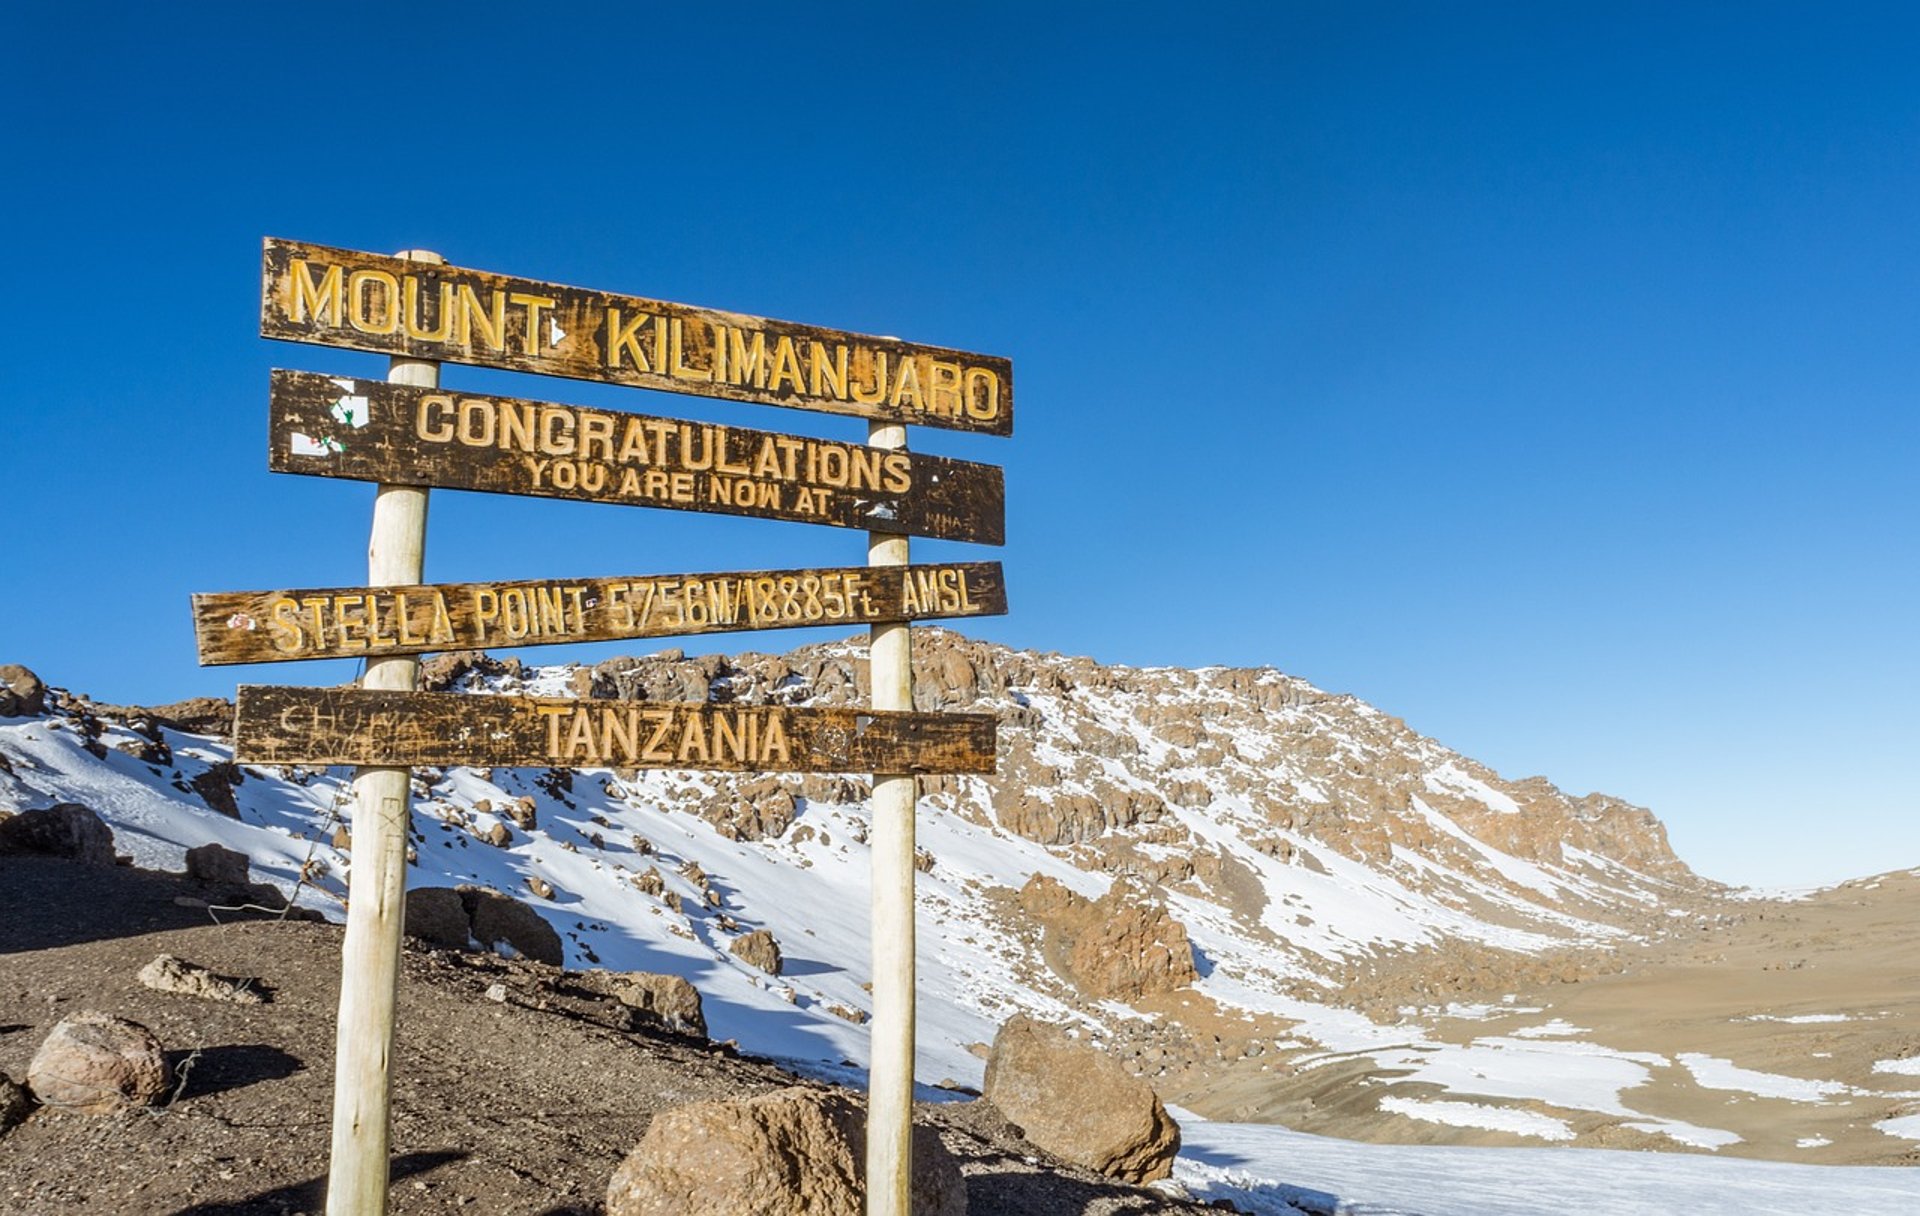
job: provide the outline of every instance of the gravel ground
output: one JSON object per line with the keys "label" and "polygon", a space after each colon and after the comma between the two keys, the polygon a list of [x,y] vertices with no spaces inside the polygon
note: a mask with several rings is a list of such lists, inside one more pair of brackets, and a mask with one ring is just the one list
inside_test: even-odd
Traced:
{"label": "gravel ground", "polygon": [[[261,919],[214,925],[205,910],[175,903],[190,891],[178,877],[34,859],[0,858],[0,1073],[22,1080],[33,1051],[58,1019],[81,1009],[98,1009],[148,1024],[173,1053],[181,1082],[175,1101],[148,1111],[100,1118],[40,1110],[0,1139],[0,1214],[163,1213],[173,1216],[273,1216],[320,1212],[327,1153],[340,929],[334,925]],[[593,975],[488,957],[408,949],[402,984],[395,1072],[392,1210],[397,1213],[590,1213],[599,1211],[609,1176],[655,1113],[690,1101],[748,1096],[794,1083],[792,1075],[724,1046],[631,1027],[620,1007],[597,992]],[[918,1113],[962,1160],[973,1216],[1190,1213],[1214,1210],[1121,1185],[1054,1161],[1022,1140],[985,1102],[924,1105]],[[150,991],[134,978],[139,968],[165,951],[229,975],[258,978],[271,1002],[249,1007]],[[505,1003],[487,997],[494,984],[506,988]]]}

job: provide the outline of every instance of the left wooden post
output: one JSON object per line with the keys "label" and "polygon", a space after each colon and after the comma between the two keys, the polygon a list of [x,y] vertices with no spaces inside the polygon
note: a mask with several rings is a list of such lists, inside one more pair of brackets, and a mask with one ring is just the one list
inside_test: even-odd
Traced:
{"label": "left wooden post", "polygon": [[[327,1216],[385,1216],[389,1181],[391,1068],[404,914],[406,856],[410,825],[410,770],[403,767],[360,767],[353,778],[352,853],[337,1025],[335,1083]],[[368,555],[368,586],[412,585],[422,583],[428,494],[426,488],[382,484],[377,487]],[[361,686],[370,689],[415,691],[419,659],[407,656],[369,660]],[[388,382],[430,388],[439,386],[439,363],[432,361],[393,358]],[[398,256],[414,262],[444,264],[443,257],[427,251],[403,251]]]}

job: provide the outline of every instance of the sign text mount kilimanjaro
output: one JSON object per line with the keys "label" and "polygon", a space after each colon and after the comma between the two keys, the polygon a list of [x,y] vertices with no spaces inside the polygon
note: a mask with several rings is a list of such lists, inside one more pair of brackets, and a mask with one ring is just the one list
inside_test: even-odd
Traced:
{"label": "sign text mount kilimanjaro", "polygon": [[447,361],[1000,435],[1012,433],[1012,371],[1009,359],[771,319],[268,237],[263,251],[262,335],[429,360]]}

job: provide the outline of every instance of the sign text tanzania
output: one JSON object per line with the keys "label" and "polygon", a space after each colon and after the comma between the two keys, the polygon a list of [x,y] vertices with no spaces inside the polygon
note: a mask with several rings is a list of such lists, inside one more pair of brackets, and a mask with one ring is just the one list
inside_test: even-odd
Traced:
{"label": "sign text tanzania", "polygon": [[670,391],[1004,435],[1011,433],[1012,363],[1003,358],[635,297],[622,296],[467,269],[269,238],[263,250],[262,335],[419,358],[498,367]]}
{"label": "sign text tanzania", "polygon": [[277,471],[374,481],[734,514],[995,544],[1004,538],[1004,481],[997,467],[877,447],[544,402],[474,395],[301,372],[275,371],[272,375],[269,467]]}
{"label": "sign text tanzania", "polygon": [[236,703],[235,759],[246,764],[302,764],[628,767],[761,771],[918,773],[991,773],[994,766],[994,717],[983,714],[881,712],[843,708],[691,704],[293,687],[241,686]]}

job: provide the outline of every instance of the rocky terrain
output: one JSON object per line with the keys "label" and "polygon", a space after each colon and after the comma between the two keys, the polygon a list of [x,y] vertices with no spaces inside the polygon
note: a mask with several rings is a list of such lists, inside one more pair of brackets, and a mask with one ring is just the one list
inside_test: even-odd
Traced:
{"label": "rocky terrain", "polygon": [[[1602,795],[1570,796],[1541,778],[1508,780],[1362,702],[1269,670],[1129,668],[1002,648],[927,628],[915,632],[919,708],[991,712],[1000,719],[1000,764],[994,776],[925,779],[920,814],[920,1077],[931,1097],[980,1089],[988,1044],[1015,1013],[1073,1026],[1170,1103],[1212,1118],[1270,1120],[1326,1134],[1382,1141],[1638,1148],[1887,1165],[1911,1160],[1919,1049],[1909,977],[1920,967],[1908,875],[1791,902],[1751,899],[1696,877],[1673,855],[1653,814]],[[573,968],[681,975],[704,995],[710,1033],[818,1079],[856,1079],[865,1051],[867,783],[859,774],[745,778],[690,772],[449,769],[416,773],[414,887],[439,888],[440,932]],[[252,769],[232,765],[220,700],[138,709],[27,687],[0,725],[0,809],[79,801],[98,811],[140,865],[179,870],[189,847],[215,841],[239,850],[302,906],[337,919],[352,855],[342,770]],[[676,651],[545,669],[471,653],[433,659],[423,675],[428,688],[648,699],[855,704],[865,695],[861,646],[828,642],[777,655],[689,658]],[[490,927],[479,893],[538,915],[540,943]]]}
{"label": "rocky terrain", "polygon": [[[207,885],[186,876],[0,855],[0,915],[9,949],[0,953],[0,1077],[22,1078],[50,1030],[82,1010],[109,1009],[150,1029],[165,1049],[168,1082],[154,1104],[98,1113],[44,1106],[17,1124],[0,1108],[0,1212],[12,1216],[113,1212],[178,1216],[276,1216],[320,1212],[327,1158],[340,931],[333,925],[247,914],[217,925],[206,914]],[[537,1213],[554,1216],[600,1212],[615,1170],[660,1116],[695,1104],[770,1096],[798,1083],[792,1074],[724,1045],[632,1016],[596,977],[543,964],[415,946],[406,953],[397,1032],[392,1210],[398,1213]],[[952,1156],[973,1216],[1202,1212],[1206,1208],[1048,1156],[984,1102],[922,1103],[922,1154]],[[143,973],[160,954],[246,980],[256,999],[235,1001],[149,981]]]}

